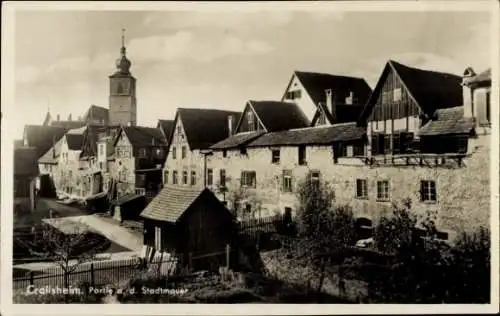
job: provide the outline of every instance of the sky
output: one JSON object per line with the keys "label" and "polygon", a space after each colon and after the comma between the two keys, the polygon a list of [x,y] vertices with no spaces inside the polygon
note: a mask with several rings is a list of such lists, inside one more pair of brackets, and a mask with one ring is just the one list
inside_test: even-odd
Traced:
{"label": "sky", "polygon": [[461,74],[467,66],[472,66],[477,73],[491,67],[490,15],[483,12],[392,12],[288,11],[280,10],[255,12],[141,11],[18,11],[15,15],[15,55],[14,68],[15,90],[15,136],[21,138],[24,124],[41,124],[48,109],[54,118],[58,113],[65,120],[71,112],[73,118],[80,117],[91,104],[108,107],[108,76],[113,73],[121,44],[121,29],[126,28],[125,39],[128,57],[132,62],[131,72],[137,79],[137,117],[139,125],[154,126],[158,119],[173,119],[178,107],[212,108],[242,110],[247,100],[280,100],[294,70],[311,71],[361,77],[373,88],[387,60],[392,59],[414,67]]}

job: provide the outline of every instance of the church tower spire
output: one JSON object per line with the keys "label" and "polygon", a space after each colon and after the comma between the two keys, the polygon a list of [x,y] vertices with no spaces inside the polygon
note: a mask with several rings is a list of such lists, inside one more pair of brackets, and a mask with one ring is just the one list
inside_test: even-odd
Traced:
{"label": "church tower spire", "polygon": [[137,120],[136,99],[136,80],[132,75],[130,71],[131,63],[126,55],[125,36],[125,29],[121,29],[121,41],[120,56],[116,61],[116,71],[109,77],[110,83],[109,106],[109,121],[111,125],[136,125]]}
{"label": "church tower spire", "polygon": [[121,35],[122,45],[120,51],[120,58],[117,59],[116,64],[117,72],[121,73],[122,74],[130,74],[130,70],[131,64],[130,60],[126,57],[125,36],[125,29],[122,29],[122,37]]}

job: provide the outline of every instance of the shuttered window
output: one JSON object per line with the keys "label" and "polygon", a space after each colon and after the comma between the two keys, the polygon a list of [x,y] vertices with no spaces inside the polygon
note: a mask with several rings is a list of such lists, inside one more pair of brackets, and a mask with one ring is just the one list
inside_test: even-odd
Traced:
{"label": "shuttered window", "polygon": [[241,176],[241,186],[246,187],[256,188],[256,172],[254,171],[242,171]]}

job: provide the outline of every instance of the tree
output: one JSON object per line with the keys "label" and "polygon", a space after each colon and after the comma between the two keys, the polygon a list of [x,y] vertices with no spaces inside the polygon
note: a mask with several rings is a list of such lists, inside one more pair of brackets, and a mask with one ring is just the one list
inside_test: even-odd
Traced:
{"label": "tree", "polygon": [[375,274],[370,282],[370,291],[374,300],[391,303],[486,303],[489,299],[490,243],[489,232],[485,229],[481,228],[478,232],[461,234],[453,247],[437,238],[437,229],[434,215],[428,212],[422,217],[420,223],[421,229],[416,229],[417,217],[411,210],[411,200],[404,200],[401,206],[394,204],[394,210],[392,216],[380,219],[380,224],[376,227],[374,237],[376,246],[381,251],[392,256],[388,264]]}
{"label": "tree", "polygon": [[[226,183],[223,187],[218,183],[217,188],[218,193],[223,194],[228,203],[228,207],[236,218],[240,219],[244,219],[253,218],[260,214],[262,207],[262,202],[256,194],[240,186],[239,183],[233,183],[232,178],[226,177]],[[250,207],[248,210],[244,205],[249,205]]]}
{"label": "tree", "polygon": [[107,245],[100,240],[96,240],[95,244],[91,244],[92,239],[88,237],[95,235],[90,233],[85,225],[81,223],[76,223],[71,227],[64,226],[61,221],[53,220],[54,226],[44,223],[36,228],[31,238],[24,237],[16,239],[21,245],[29,251],[31,255],[42,259],[51,260],[61,269],[64,277],[64,287],[68,289],[69,283],[69,276],[77,269],[80,264],[93,260],[96,254],[102,246]]}
{"label": "tree", "polygon": [[298,254],[299,258],[303,258],[314,267],[316,276],[319,278],[317,290],[321,291],[325,276],[327,265],[336,262],[340,267],[344,259],[341,251],[355,242],[355,223],[352,211],[349,206],[334,206],[335,195],[334,191],[327,182],[312,177],[309,173],[304,180],[298,186],[299,209],[297,213],[298,245],[300,253]]}
{"label": "tree", "polygon": [[386,254],[393,254],[411,245],[413,237],[414,228],[417,222],[417,218],[411,211],[411,199],[402,200],[401,206],[396,203],[393,203],[393,214],[389,217],[381,217],[379,224],[375,227],[374,234],[374,242],[377,249]]}

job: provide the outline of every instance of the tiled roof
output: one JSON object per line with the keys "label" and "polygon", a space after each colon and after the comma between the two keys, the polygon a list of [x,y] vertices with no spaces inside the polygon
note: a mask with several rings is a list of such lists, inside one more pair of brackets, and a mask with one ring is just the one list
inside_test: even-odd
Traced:
{"label": "tiled roof", "polygon": [[37,157],[37,152],[36,148],[30,147],[23,147],[14,150],[14,176],[35,176],[39,173],[37,161],[38,155]]}
{"label": "tiled roof", "polygon": [[166,146],[166,141],[160,129],[156,128],[149,127],[133,126],[127,126],[122,129],[126,133],[127,137],[131,143],[133,147],[150,146]]}
{"label": "tiled roof", "polygon": [[483,72],[473,77],[466,79],[465,82],[467,84],[474,84],[486,82],[491,82],[491,69],[488,69]]}
{"label": "tiled roof", "polygon": [[141,214],[141,217],[155,220],[171,222],[176,222],[189,208],[193,203],[205,190],[209,191],[208,189],[196,187],[185,187],[177,185],[166,185],[160,192],[148,205]]}
{"label": "tiled roof", "polygon": [[58,140],[54,146],[53,146],[41,157],[38,160],[39,163],[52,164],[56,164],[58,160],[60,153],[62,139]]}
{"label": "tiled roof", "polygon": [[425,125],[419,130],[419,136],[434,136],[438,135],[461,134],[469,134],[473,130],[474,126],[474,120],[471,118],[463,118],[464,111],[462,106],[458,107],[437,110],[434,116],[434,119],[429,122]]}
{"label": "tiled roof", "polygon": [[47,150],[65,134],[66,130],[65,128],[56,126],[27,125],[26,125],[24,129],[24,134],[27,139],[29,147],[35,147],[37,152],[38,158],[44,154]]}
{"label": "tiled roof", "polygon": [[249,143],[247,147],[274,146],[321,145],[327,145],[337,141],[346,141],[350,140],[361,139],[365,133],[364,128],[356,126],[356,123],[344,123],[331,126],[314,127],[292,130],[270,133],[264,135]]}
{"label": "tiled roof", "polygon": [[109,119],[109,110],[106,108],[94,105],[91,105],[84,115],[84,121],[88,122],[91,120],[101,120],[105,123],[108,123]]}
{"label": "tiled roof", "polygon": [[297,104],[289,102],[271,101],[260,101],[250,100],[249,102],[264,125],[264,126],[268,132],[274,132],[286,130],[294,128],[301,128],[310,126],[310,122],[304,113]]}
{"label": "tiled roof", "polygon": [[157,128],[161,128],[162,129],[164,134],[165,134],[166,139],[168,139],[173,130],[174,126],[174,120],[165,120],[160,119],[158,122]]}
{"label": "tiled roof", "polygon": [[341,92],[341,94],[347,94],[351,91],[353,92],[359,103],[364,105],[368,99],[372,91],[371,89],[364,79],[360,78],[320,73],[298,71],[294,72],[311,98],[316,105],[320,102],[325,102],[325,89],[331,89],[334,91]]}
{"label": "tiled roof", "polygon": [[244,145],[260,136],[264,134],[266,132],[249,132],[247,133],[241,133],[233,135],[219,142],[212,146],[211,145],[211,149],[219,150],[226,149],[235,148],[239,146]]}
{"label": "tiled roof", "polygon": [[73,134],[67,133],[66,135],[66,139],[68,146],[69,149],[72,150],[82,150],[82,148],[84,140],[84,136],[80,134]]}
{"label": "tiled roof", "polygon": [[117,135],[120,130],[120,126],[105,126],[89,124],[86,128],[83,133],[84,137],[84,142],[81,157],[93,156],[97,156],[97,142],[100,136],[109,137],[107,149],[107,155],[114,153],[114,148],[113,144]]}
{"label": "tiled roof", "polygon": [[386,65],[382,74],[376,86],[361,115],[361,120],[366,120],[371,113],[381,91],[387,75],[392,68],[399,77],[407,88],[409,93],[415,100],[426,115],[430,117],[434,114],[437,109],[447,108],[459,106],[463,104],[462,88],[461,83],[463,79],[459,76],[447,73],[419,69],[406,66],[393,60],[389,60]]}
{"label": "tiled roof", "polygon": [[228,126],[228,116],[231,115],[234,117],[233,122],[237,122],[242,113],[238,112],[212,109],[211,109],[179,108],[176,116],[176,120],[180,117],[191,150],[198,149],[207,149],[214,144],[228,137],[229,133]]}

